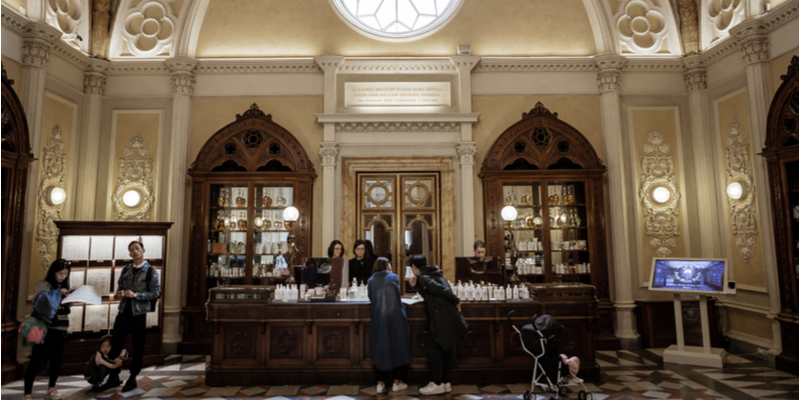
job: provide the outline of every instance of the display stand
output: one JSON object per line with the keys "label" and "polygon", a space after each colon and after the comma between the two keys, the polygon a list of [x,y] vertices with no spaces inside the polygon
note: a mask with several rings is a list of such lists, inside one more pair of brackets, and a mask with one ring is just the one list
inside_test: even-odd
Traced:
{"label": "display stand", "polygon": [[663,358],[663,362],[668,362],[719,368],[723,367],[727,358],[727,354],[724,349],[718,348],[711,348],[710,341],[709,325],[707,297],[704,293],[699,296],[699,304],[701,317],[702,337],[703,346],[686,346],[684,342],[684,333],[682,313],[681,297],[681,293],[674,293],[674,312],[676,329],[677,345],[671,345],[664,351]]}

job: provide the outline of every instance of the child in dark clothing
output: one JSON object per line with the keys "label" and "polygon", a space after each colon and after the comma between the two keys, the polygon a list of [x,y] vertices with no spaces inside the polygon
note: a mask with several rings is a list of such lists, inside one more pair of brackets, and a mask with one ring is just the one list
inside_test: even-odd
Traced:
{"label": "child in dark clothing", "polygon": [[101,392],[107,389],[102,383],[112,370],[120,368],[123,362],[128,356],[127,351],[123,349],[118,358],[112,361],[108,356],[111,350],[111,345],[112,335],[106,335],[101,338],[101,344],[99,349],[95,356],[88,361],[84,371],[84,377],[92,386],[91,392]]}

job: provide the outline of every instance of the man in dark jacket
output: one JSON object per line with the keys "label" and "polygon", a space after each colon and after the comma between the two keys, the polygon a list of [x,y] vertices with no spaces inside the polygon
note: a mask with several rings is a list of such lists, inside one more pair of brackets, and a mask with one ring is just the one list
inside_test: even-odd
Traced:
{"label": "man in dark jacket", "polygon": [[410,258],[414,277],[411,283],[416,285],[425,302],[427,313],[430,321],[428,351],[433,380],[426,386],[419,389],[420,394],[429,395],[450,392],[453,348],[461,336],[467,332],[468,326],[460,311],[460,301],[451,290],[450,285],[436,266],[428,266],[424,255],[415,255]]}

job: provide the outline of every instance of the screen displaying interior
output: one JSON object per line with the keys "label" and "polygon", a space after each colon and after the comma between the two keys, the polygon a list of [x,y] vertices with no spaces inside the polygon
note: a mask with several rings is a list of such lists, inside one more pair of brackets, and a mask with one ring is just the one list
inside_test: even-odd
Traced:
{"label": "screen displaying interior", "polygon": [[687,291],[705,291],[722,292],[724,289],[724,275],[725,261],[675,260],[656,260],[654,266],[653,281],[651,285],[652,289],[674,290]]}

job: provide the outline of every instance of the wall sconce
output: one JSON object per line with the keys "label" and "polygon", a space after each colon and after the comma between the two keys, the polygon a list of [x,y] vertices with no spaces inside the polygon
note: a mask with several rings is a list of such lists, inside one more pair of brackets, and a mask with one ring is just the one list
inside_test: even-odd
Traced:
{"label": "wall sconce", "polygon": [[299,210],[293,206],[286,207],[283,212],[284,228],[291,231],[293,229],[294,223],[298,220],[299,216]]}
{"label": "wall sconce", "polygon": [[61,204],[65,202],[66,198],[66,194],[65,190],[59,187],[55,186],[51,186],[47,189],[48,193],[47,197],[48,203],[52,206],[56,206]]}
{"label": "wall sconce", "polygon": [[501,212],[501,216],[506,223],[506,228],[511,228],[511,225],[516,218],[518,214],[516,209],[513,205],[508,205],[503,208]]}
{"label": "wall sconce", "polygon": [[134,208],[140,205],[142,200],[142,196],[139,190],[133,189],[129,189],[123,194],[122,201],[124,205],[130,208]]}
{"label": "wall sconce", "polygon": [[651,193],[652,198],[656,203],[663,204],[670,200],[672,194],[669,189],[663,186],[656,186]]}
{"label": "wall sconce", "polygon": [[734,200],[738,200],[742,199],[745,195],[745,186],[741,182],[735,181],[729,184],[726,189],[726,193],[730,198]]}

